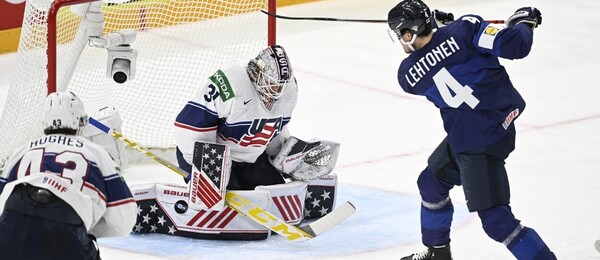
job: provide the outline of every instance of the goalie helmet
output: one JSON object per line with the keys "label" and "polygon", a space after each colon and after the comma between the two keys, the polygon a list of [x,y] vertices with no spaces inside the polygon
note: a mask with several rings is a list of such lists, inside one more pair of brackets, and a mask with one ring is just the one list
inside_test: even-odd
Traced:
{"label": "goalie helmet", "polygon": [[51,93],[46,97],[44,105],[44,119],[43,117],[44,131],[46,134],[55,133],[68,133],[77,134],[88,124],[88,117],[84,109],[83,104],[76,95],[69,91],[65,92]]}
{"label": "goalie helmet", "polygon": [[275,101],[288,89],[289,89],[294,80],[293,73],[287,54],[283,47],[278,45],[272,45],[262,50],[256,58],[250,60],[247,66],[247,72],[253,84],[260,95],[263,102],[270,103]]}
{"label": "goalie helmet", "polygon": [[432,28],[432,20],[431,12],[428,6],[420,0],[406,0],[401,2],[389,11],[387,21],[390,28],[400,39],[403,30],[408,30],[416,35],[420,34],[428,29]]}

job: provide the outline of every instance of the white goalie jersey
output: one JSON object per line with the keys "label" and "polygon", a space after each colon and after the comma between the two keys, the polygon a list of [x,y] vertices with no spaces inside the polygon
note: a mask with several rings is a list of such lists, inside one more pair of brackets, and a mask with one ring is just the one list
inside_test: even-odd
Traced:
{"label": "white goalie jersey", "polygon": [[253,163],[265,150],[271,144],[275,146],[280,144],[280,136],[286,137],[285,129],[291,119],[292,113],[297,103],[297,86],[294,81],[275,103],[266,108],[249,77],[244,66],[240,65],[235,65],[223,70],[219,70],[209,78],[208,83],[202,88],[197,91],[176,118],[175,127],[175,137],[178,148],[187,162],[192,163],[194,143],[198,141],[229,145],[231,153],[232,161]]}

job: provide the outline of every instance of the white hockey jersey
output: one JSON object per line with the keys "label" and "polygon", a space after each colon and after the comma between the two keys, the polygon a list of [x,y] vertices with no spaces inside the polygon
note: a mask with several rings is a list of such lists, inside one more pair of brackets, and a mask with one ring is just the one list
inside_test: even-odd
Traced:
{"label": "white hockey jersey", "polygon": [[183,156],[188,163],[192,163],[194,143],[197,141],[210,142],[229,145],[232,161],[253,163],[265,150],[269,144],[280,146],[280,142],[273,142],[279,138],[288,134],[283,132],[291,119],[292,113],[297,103],[298,94],[295,79],[282,94],[278,100],[274,102],[270,110],[266,109],[248,75],[244,66],[236,64],[224,70],[219,70],[212,76],[204,87],[198,90],[178,115],[175,122],[175,135],[176,143]]}
{"label": "white hockey jersey", "polygon": [[89,233],[97,237],[116,236],[126,236],[131,232],[136,221],[137,215],[137,207],[130,191],[120,174],[120,169],[107,152],[100,146],[82,137],[58,134],[52,134],[33,140],[16,150],[6,163],[0,178],[0,212],[4,210],[4,206],[8,197],[16,185],[23,183],[47,189],[66,202],[76,211],[83,221]]}

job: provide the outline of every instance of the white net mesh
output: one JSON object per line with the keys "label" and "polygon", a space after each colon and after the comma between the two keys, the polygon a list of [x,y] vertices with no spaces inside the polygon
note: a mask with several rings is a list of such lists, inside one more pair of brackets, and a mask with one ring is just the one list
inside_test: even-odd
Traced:
{"label": "white net mesh", "polygon": [[[124,135],[145,147],[168,148],[174,146],[173,125],[176,115],[196,89],[204,83],[209,75],[226,63],[233,61],[246,62],[267,45],[267,16],[258,11],[267,9],[267,0],[140,0],[120,4],[103,2],[102,9],[104,16],[104,34],[131,29],[137,31],[137,38],[130,46],[138,52],[135,78],[120,85],[107,76],[107,49],[87,47],[86,23],[82,23],[82,14],[87,8],[87,4],[61,8],[57,20],[57,86],[59,90],[71,90],[80,97],[89,113],[106,106],[114,106],[120,113],[123,120],[122,130]],[[46,50],[47,14],[52,0],[29,0],[27,2],[16,64],[0,125],[0,160],[6,158],[15,147],[42,134],[41,116],[43,100],[47,93],[47,59]]]}

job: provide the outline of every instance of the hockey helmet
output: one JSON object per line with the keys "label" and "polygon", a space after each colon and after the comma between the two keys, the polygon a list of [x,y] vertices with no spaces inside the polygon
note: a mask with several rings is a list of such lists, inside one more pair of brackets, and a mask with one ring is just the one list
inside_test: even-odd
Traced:
{"label": "hockey helmet", "polygon": [[84,105],[74,93],[68,91],[66,92],[57,92],[49,94],[45,99],[44,108],[44,113],[43,122],[46,134],[49,131],[62,129],[66,130],[71,129],[77,134],[88,124],[88,117],[84,109]]}
{"label": "hockey helmet", "polygon": [[272,102],[277,100],[290,86],[288,86],[294,82],[293,73],[289,59],[286,52],[282,46],[276,45],[272,45],[262,50],[256,58],[250,60],[247,67],[247,71],[250,78],[256,89],[260,93],[261,99],[265,102]]}
{"label": "hockey helmet", "polygon": [[415,35],[417,35],[432,27],[432,18],[430,9],[425,3],[420,0],[404,0],[389,11],[387,21],[390,28],[400,39],[402,34],[401,34],[404,29],[409,30]]}

